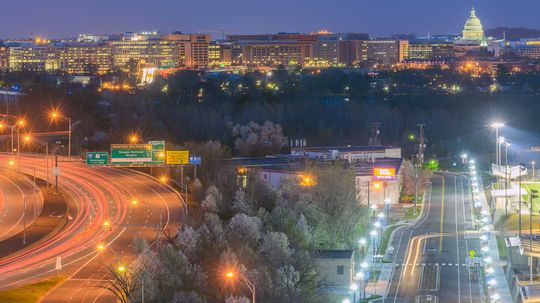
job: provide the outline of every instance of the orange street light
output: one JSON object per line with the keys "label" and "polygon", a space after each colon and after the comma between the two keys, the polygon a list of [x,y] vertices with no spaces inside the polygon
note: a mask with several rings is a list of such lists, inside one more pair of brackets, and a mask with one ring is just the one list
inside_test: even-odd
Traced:
{"label": "orange street light", "polygon": [[117,270],[118,272],[122,273],[126,271],[127,270],[125,266],[121,264],[122,265],[118,265]]}
{"label": "orange street light", "polygon": [[15,161],[13,160],[9,160],[8,164],[10,165],[8,166],[14,166],[15,165]]}
{"label": "orange street light", "polygon": [[17,122],[17,124],[20,128],[21,127],[25,126],[26,122],[25,120],[21,119]]}
{"label": "orange street light", "polygon": [[129,139],[130,143],[134,144],[138,142],[139,140],[138,136],[134,134],[130,136]]}
{"label": "orange street light", "polygon": [[256,285],[252,282],[244,275],[240,272],[239,272],[227,271],[229,272],[224,273],[225,278],[230,279],[228,280],[236,279],[237,276],[241,278],[241,279],[246,285],[250,291],[252,295],[252,302],[255,303],[256,301]]}
{"label": "orange street light", "polygon": [[166,176],[161,176],[163,177],[159,177],[161,178],[159,179],[162,183],[166,183],[168,179],[167,178]]}
{"label": "orange street light", "polygon": [[374,189],[379,190],[377,189],[381,189],[382,185],[380,182],[374,182],[373,185]]}
{"label": "orange street light", "polygon": [[28,135],[25,135],[24,140],[25,142],[29,142],[31,139],[32,138]]}
{"label": "orange street light", "polygon": [[303,187],[312,187],[316,185],[316,181],[314,178],[314,177],[308,175],[304,175],[299,177],[301,178],[300,182],[300,185]]}
{"label": "orange street light", "polygon": [[100,244],[97,245],[97,250],[99,251],[103,251],[105,249],[105,245],[100,243]]}
{"label": "orange street light", "polygon": [[131,204],[133,205],[137,205],[138,203],[138,201],[134,199],[135,200],[132,200]]}

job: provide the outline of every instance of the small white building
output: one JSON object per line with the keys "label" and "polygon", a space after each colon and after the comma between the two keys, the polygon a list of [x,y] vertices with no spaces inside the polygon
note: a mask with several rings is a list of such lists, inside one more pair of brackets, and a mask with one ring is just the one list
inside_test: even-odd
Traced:
{"label": "small white building", "polygon": [[315,265],[317,272],[317,277],[323,286],[323,287],[340,288],[348,289],[352,282],[355,268],[354,257],[354,250],[324,250],[319,252],[315,257]]}

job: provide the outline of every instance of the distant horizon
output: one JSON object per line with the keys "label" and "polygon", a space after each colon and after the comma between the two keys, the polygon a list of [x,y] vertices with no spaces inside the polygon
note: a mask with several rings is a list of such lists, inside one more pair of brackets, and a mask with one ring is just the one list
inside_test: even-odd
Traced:
{"label": "distant horizon", "polygon": [[[192,32],[176,30],[166,32],[157,30],[143,30],[139,31],[111,32],[99,32],[95,33],[87,32],[82,32],[74,36],[56,37],[48,37],[39,35],[23,37],[0,37],[0,40],[29,40],[38,37],[50,40],[73,39],[77,39],[79,35],[83,34],[92,35],[120,35],[128,33],[156,32],[159,34],[169,34],[175,32],[179,32],[189,34],[211,34],[213,40],[217,40],[221,39],[222,34],[217,35],[206,32]],[[461,35],[461,32],[453,33],[426,33],[426,35],[414,33],[390,33],[384,36],[362,31],[338,31],[340,32],[329,31],[330,34],[345,33],[367,33],[370,37],[381,38],[385,38],[402,35],[404,36],[411,35],[421,38],[431,36],[457,35]],[[282,33],[293,34],[297,33],[301,34],[318,33],[315,31],[306,32],[290,31],[280,31],[278,32],[241,32],[227,33],[224,35],[248,35],[259,34],[263,35],[268,34],[277,34]],[[540,29],[529,27],[519,27],[497,26],[490,28],[484,28],[485,31],[494,30],[504,28],[508,29],[540,31]],[[323,31],[328,29],[319,29]]]}
{"label": "distant horizon", "polygon": [[54,1],[30,0],[23,1],[5,0],[1,6],[6,13],[0,20],[0,36],[4,39],[18,39],[39,36],[49,39],[76,38],[80,33],[97,34],[107,34],[156,30],[165,33],[175,31],[190,33],[207,33],[216,38],[221,37],[224,30],[226,34],[240,34],[294,32],[309,33],[323,29],[333,32],[363,32],[380,37],[396,34],[413,34],[420,36],[443,34],[459,34],[469,15],[471,7],[475,6],[484,28],[508,27],[538,29],[538,21],[536,12],[540,10],[540,0],[519,0],[511,2],[504,0],[454,0],[450,1],[414,0],[342,0],[337,4],[319,0],[301,0],[293,2],[282,0],[274,0],[271,4],[256,3],[246,0],[236,0],[233,4],[215,0],[208,0],[204,2],[180,2],[176,0],[156,0],[149,5],[147,1],[137,0],[117,0],[113,1],[97,0],[90,2],[82,0],[58,0]]}

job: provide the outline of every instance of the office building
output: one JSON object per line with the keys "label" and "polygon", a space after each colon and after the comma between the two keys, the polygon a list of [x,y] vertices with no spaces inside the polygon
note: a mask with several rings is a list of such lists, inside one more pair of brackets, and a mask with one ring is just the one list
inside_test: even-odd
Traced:
{"label": "office building", "polygon": [[455,56],[454,47],[454,43],[436,40],[422,39],[410,41],[405,50],[405,59],[408,61],[447,61],[453,59]]}
{"label": "office building", "polygon": [[526,58],[530,59],[539,60],[540,58],[540,38],[533,39],[523,39],[516,41],[505,41],[500,43],[500,56],[509,55],[514,55],[518,57]]}
{"label": "office building", "polygon": [[22,71],[45,72],[53,72],[60,71],[62,66],[59,49],[52,44],[42,44],[32,43],[24,45],[23,44],[15,45],[9,45],[7,52],[7,63],[9,71]]}
{"label": "office building", "polygon": [[176,33],[161,35],[160,40],[175,42],[178,49],[177,53],[178,57],[178,67],[187,68],[204,68],[208,67],[210,62],[209,55],[209,48],[211,40],[211,36],[208,34],[186,34],[179,32],[174,32]]}
{"label": "office building", "polygon": [[242,49],[242,57],[245,65],[257,66],[302,65],[312,57],[313,45],[309,43],[301,43],[294,41],[252,41],[248,42],[238,42]]}
{"label": "office building", "polygon": [[109,45],[101,44],[91,44],[76,43],[72,44],[67,44],[58,48],[60,53],[61,68],[66,74],[87,75],[101,75],[111,72],[113,68],[112,49]]}
{"label": "office building", "polygon": [[178,67],[178,46],[174,41],[154,40],[125,40],[121,41],[112,41],[108,42],[112,49],[112,59],[114,67],[126,71],[132,71],[142,65],[150,65],[159,68],[174,68]]}
{"label": "office building", "polygon": [[353,63],[358,64],[380,65],[384,67],[389,67],[404,61],[406,57],[406,52],[408,48],[408,41],[404,40],[376,39],[372,39],[364,41],[355,41],[355,43],[351,45],[350,55],[352,55]]}

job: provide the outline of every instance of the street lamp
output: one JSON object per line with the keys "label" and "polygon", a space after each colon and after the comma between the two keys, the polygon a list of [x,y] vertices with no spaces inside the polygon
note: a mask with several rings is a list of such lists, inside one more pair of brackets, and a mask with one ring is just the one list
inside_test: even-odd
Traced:
{"label": "street lamp", "polygon": [[532,180],[534,183],[535,179],[535,161],[531,161],[532,169]]}
{"label": "street lamp", "polygon": [[518,201],[519,221],[518,219],[519,223],[518,235],[521,240],[522,218],[522,204],[521,197],[522,199],[521,193],[521,189],[522,171],[525,170],[525,164],[521,163],[519,165],[518,179],[519,177],[518,184],[519,182],[518,189]]}
{"label": "street lamp", "polygon": [[236,278],[236,276],[240,277],[242,280],[246,285],[250,291],[252,295],[252,302],[255,303],[256,301],[256,285],[248,279],[242,273],[238,272],[229,271],[224,274],[224,275],[227,279],[231,280]]}
{"label": "street lamp", "polygon": [[507,140],[504,144],[505,150],[505,215],[508,215],[508,190],[507,192],[508,186],[508,150],[511,146],[511,142]]}
{"label": "street lamp", "polygon": [[52,110],[54,111],[51,111],[50,116],[53,121],[57,121],[58,119],[62,119],[68,122],[68,156],[71,156],[71,147],[72,127],[71,117],[66,117],[56,110]]}
{"label": "street lamp", "polygon": [[139,139],[137,135],[135,134],[131,134],[133,135],[130,135],[129,139],[130,143],[135,144],[139,141]]}
{"label": "street lamp", "polygon": [[358,285],[357,285],[354,283],[352,283],[349,288],[352,291],[353,295],[353,301],[351,302],[356,303],[356,291],[358,291]]}
{"label": "street lamp", "polygon": [[496,121],[492,123],[489,125],[493,128],[495,128],[496,140],[496,164],[498,165],[500,164],[499,157],[499,146],[498,142],[499,138],[499,128],[505,127],[505,124],[501,122]]}
{"label": "street lamp", "polygon": [[375,246],[376,235],[377,237],[377,232],[376,230],[372,230],[370,233],[371,238],[372,238],[373,253],[375,256],[376,250]]}
{"label": "street lamp", "polygon": [[46,170],[46,174],[47,190],[49,190],[49,150],[48,143],[46,140],[42,140],[35,138],[34,138],[29,135],[25,135],[24,140],[25,143],[35,142],[45,146],[45,150]]}
{"label": "street lamp", "polygon": [[367,240],[365,238],[361,238],[359,241],[359,243],[361,247],[362,256],[362,260],[364,259],[365,255],[365,247],[367,243]]}

